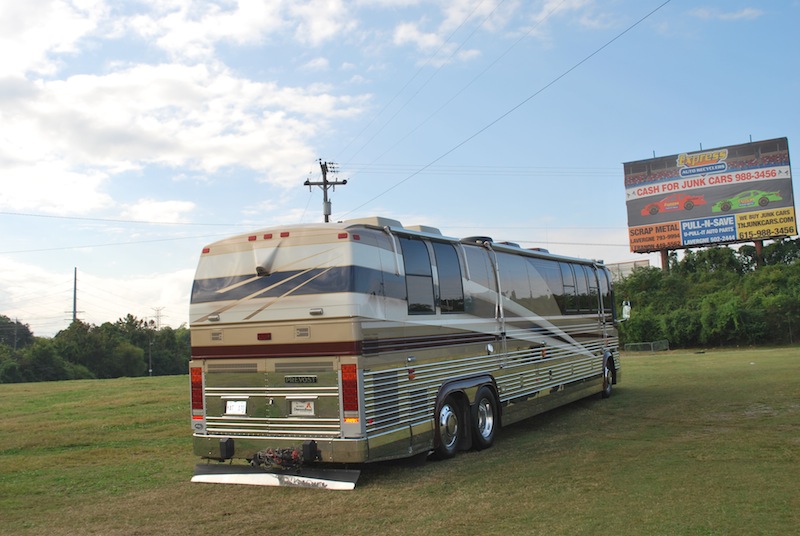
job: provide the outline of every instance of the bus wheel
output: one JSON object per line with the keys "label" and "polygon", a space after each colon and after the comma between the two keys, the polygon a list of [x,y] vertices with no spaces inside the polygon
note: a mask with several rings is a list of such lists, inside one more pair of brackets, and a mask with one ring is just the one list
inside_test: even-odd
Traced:
{"label": "bus wheel", "polygon": [[605,361],[603,375],[603,388],[601,393],[602,398],[608,398],[612,395],[613,379],[614,372],[613,365],[613,360],[610,358]]}
{"label": "bus wheel", "polygon": [[476,449],[484,449],[490,447],[494,441],[498,424],[498,413],[496,399],[492,391],[487,387],[482,387],[478,392],[476,402],[472,408],[472,418],[473,442]]}
{"label": "bus wheel", "polygon": [[460,419],[459,407],[453,396],[448,396],[444,401],[439,410],[437,416],[437,428],[439,437],[439,441],[434,453],[437,458],[442,459],[451,458],[456,454],[461,437],[462,429]]}

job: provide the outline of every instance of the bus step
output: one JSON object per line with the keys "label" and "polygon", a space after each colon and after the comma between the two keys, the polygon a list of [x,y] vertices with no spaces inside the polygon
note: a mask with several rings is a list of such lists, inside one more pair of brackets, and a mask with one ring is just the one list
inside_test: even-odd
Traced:
{"label": "bus step", "polygon": [[248,465],[206,464],[198,464],[195,468],[195,472],[191,482],[271,486],[299,487],[337,490],[353,490],[360,475],[360,470],[328,469],[316,468],[286,469],[288,470],[272,469],[268,470]]}

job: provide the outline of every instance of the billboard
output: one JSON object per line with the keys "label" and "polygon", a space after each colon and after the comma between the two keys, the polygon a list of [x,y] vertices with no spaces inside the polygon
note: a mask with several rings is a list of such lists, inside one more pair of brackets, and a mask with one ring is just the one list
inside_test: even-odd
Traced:
{"label": "billboard", "polygon": [[677,249],[726,243],[753,241],[795,235],[797,231],[787,137],[624,163],[624,169],[630,248],[632,252],[650,252],[668,249]]}

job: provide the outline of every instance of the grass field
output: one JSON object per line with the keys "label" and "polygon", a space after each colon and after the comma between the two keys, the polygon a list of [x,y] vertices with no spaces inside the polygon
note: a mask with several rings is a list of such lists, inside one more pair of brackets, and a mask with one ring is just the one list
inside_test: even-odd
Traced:
{"label": "grass field", "polygon": [[794,535],[800,526],[800,348],[623,355],[624,379],[608,401],[593,397],[504,429],[492,449],[465,453],[445,462],[405,461],[366,466],[355,490],[339,492],[306,489],[193,484],[189,482],[196,460],[192,454],[188,413],[188,377],[172,377],[0,385],[0,534],[195,535],[387,535],[426,534],[471,535],[561,534]]}

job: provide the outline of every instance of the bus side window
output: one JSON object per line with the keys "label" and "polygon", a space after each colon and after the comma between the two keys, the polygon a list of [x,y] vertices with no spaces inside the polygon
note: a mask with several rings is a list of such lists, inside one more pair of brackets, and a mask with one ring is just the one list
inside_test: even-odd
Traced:
{"label": "bus side window", "polygon": [[440,308],[442,313],[457,312],[464,312],[464,295],[462,281],[461,269],[457,253],[453,245],[439,242],[432,242],[436,262],[439,281]]}
{"label": "bus side window", "polygon": [[571,264],[561,262],[560,265],[562,276],[564,290],[565,312],[570,313],[574,313],[578,311],[578,300],[576,292],[575,278]]}
{"label": "bus side window", "polygon": [[409,314],[435,314],[432,270],[428,250],[425,243],[421,240],[399,237],[399,241],[402,249],[406,278],[408,309]]}
{"label": "bus side window", "polygon": [[[594,279],[593,273],[590,275],[587,265],[575,265],[573,266],[577,281],[576,282],[576,289],[579,299],[579,309],[581,312],[596,311],[598,306],[592,304],[590,292],[591,285],[589,282],[590,278]],[[595,285],[595,302],[596,300],[596,282]]]}
{"label": "bus side window", "polygon": [[589,285],[589,293],[588,298],[589,300],[588,307],[591,312],[596,313],[600,310],[599,295],[598,282],[598,278],[603,277],[602,274],[598,274],[596,269],[593,267],[585,266],[585,271],[586,269]]}
{"label": "bus side window", "polygon": [[532,278],[537,277],[541,279],[540,283],[532,287],[534,294],[534,299],[538,302],[536,311],[544,311],[549,315],[558,315],[563,313],[564,309],[564,288],[561,273],[557,261],[535,258],[528,258],[529,268],[532,274]]}
{"label": "bus side window", "polygon": [[611,289],[611,278],[609,270],[605,267],[603,267],[598,269],[598,277],[600,281],[600,293],[602,305],[602,312],[607,315],[611,315],[612,320],[614,317],[614,304]]}

